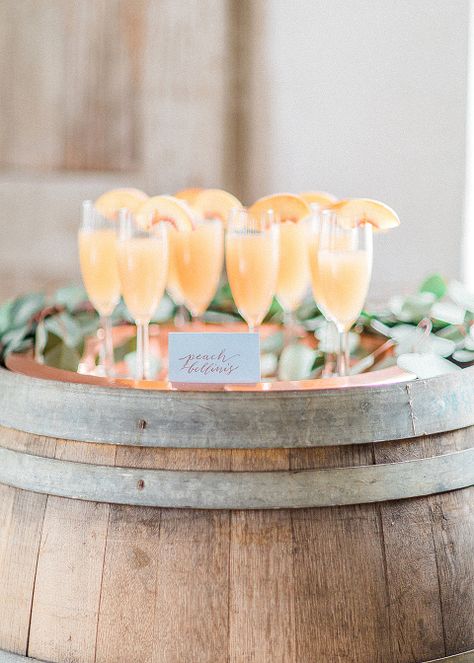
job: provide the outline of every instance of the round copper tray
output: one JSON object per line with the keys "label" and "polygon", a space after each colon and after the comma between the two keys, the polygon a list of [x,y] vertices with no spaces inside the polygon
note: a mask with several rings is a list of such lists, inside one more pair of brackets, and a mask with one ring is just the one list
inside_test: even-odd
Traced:
{"label": "round copper tray", "polygon": [[[390,384],[413,380],[415,376],[400,369],[396,366],[348,377],[332,377],[324,379],[317,379],[294,381],[271,381],[248,385],[218,385],[172,384],[166,378],[166,367],[158,380],[140,381],[124,377],[106,378],[49,367],[37,362],[31,353],[10,354],[6,360],[6,367],[13,372],[37,378],[63,382],[87,384],[119,388],[133,388],[153,390],[162,390],[212,391],[216,390],[233,391],[275,391],[312,390]],[[151,327],[151,349],[159,352],[161,357],[167,357],[167,340],[169,331],[183,331],[168,325]],[[246,331],[246,326],[240,323],[221,325],[201,324],[197,323],[185,331],[216,331],[237,332]],[[91,367],[95,366],[99,340],[92,336],[87,341],[82,363]],[[113,328],[114,346],[118,346],[135,334],[135,327],[128,325]],[[260,332],[263,339],[278,330],[277,325],[263,325]],[[372,339],[365,339],[364,343],[371,352],[380,344]],[[311,335],[305,342],[314,347],[316,342]],[[117,364],[118,372],[124,371],[124,364]]]}

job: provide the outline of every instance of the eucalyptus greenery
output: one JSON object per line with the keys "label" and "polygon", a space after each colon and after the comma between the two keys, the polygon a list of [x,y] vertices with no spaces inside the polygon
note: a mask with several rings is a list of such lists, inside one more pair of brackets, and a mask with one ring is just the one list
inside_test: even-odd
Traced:
{"label": "eucalyptus greenery", "polygon": [[[462,283],[455,281],[447,282],[440,274],[434,274],[423,282],[417,292],[406,296],[394,296],[385,307],[372,311],[364,311],[350,335],[350,344],[354,373],[397,364],[423,378],[459,370],[474,363],[474,293],[469,292]],[[49,366],[76,371],[83,351],[85,339],[97,330],[98,317],[88,301],[84,289],[76,284],[59,289],[51,297],[41,293],[28,294],[0,304],[0,363],[9,353],[33,350],[37,360]],[[306,301],[297,312],[297,321],[302,329],[316,336],[318,343],[315,349],[298,339],[287,345],[283,329],[262,340],[262,373],[264,377],[286,380],[305,379],[320,376],[337,349],[337,334],[312,301]],[[228,283],[223,283],[204,317],[205,321],[218,324],[240,320]],[[377,335],[382,343],[394,346],[394,351],[380,362],[363,347],[362,335]],[[171,322],[176,312],[174,303],[165,296],[153,320],[158,323]],[[136,341],[133,337],[115,350],[116,360],[124,360],[133,365]],[[266,320],[278,324],[282,322],[282,310],[275,299]],[[113,314],[114,323],[132,323],[122,302]]]}

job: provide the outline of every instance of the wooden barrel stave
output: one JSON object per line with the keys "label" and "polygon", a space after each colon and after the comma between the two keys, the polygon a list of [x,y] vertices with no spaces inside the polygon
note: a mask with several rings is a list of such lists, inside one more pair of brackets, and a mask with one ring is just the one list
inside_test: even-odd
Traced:
{"label": "wooden barrel stave", "polygon": [[[310,661],[317,654],[323,662],[335,660],[342,646],[351,646],[353,661],[427,660],[443,651],[441,609],[458,601],[458,608],[445,628],[447,652],[460,651],[463,643],[474,642],[472,623],[455,619],[467,598],[472,604],[472,586],[464,586],[464,596],[456,596],[463,587],[452,575],[466,578],[467,567],[451,570],[452,560],[438,557],[437,537],[444,537],[443,522],[446,515],[427,520],[431,510],[419,508],[420,499],[402,503],[410,507],[397,518],[405,524],[402,540],[393,531],[380,547],[381,521],[393,526],[393,513],[385,513],[382,504],[293,511],[289,522],[285,511],[215,512],[146,509],[110,505],[107,535],[103,534],[105,513],[89,511],[94,505],[66,500],[53,497],[46,520],[61,518],[63,539],[51,542],[47,526],[42,532],[53,551],[41,549],[35,595],[52,582],[55,589],[47,592],[48,600],[34,602],[29,654],[47,661],[88,660],[92,650],[84,651],[85,642],[94,647],[90,632],[98,628],[98,661],[129,660],[123,653],[134,651],[139,641],[144,661],[153,659],[153,632],[159,633],[160,660],[185,660],[198,652],[203,660],[219,660],[228,645],[235,660],[252,650],[263,660],[270,660],[268,651],[282,651],[286,657],[273,654],[273,660]],[[74,568],[91,579],[83,590],[100,605],[100,617],[89,601],[84,602],[81,588],[71,581],[70,559],[74,558]],[[449,512],[450,527],[465,528],[465,502]],[[330,640],[321,640],[321,633],[338,634],[338,652],[330,649]],[[64,611],[72,601],[81,612],[81,619]],[[466,559],[458,543],[452,553],[455,558]],[[84,504],[94,519],[93,526],[85,519]],[[430,547],[425,544],[432,527],[435,534]],[[254,586],[261,587],[262,600],[256,600]],[[57,613],[62,614],[62,628],[56,626]],[[231,624],[225,624],[229,600]],[[97,581],[103,558],[102,584]],[[367,647],[377,654],[368,659]],[[192,638],[185,638],[192,622]],[[96,552],[106,547],[105,558]],[[229,584],[227,561],[233,578]],[[298,658],[287,658],[296,649]],[[354,633],[365,634],[359,642]],[[202,643],[203,651],[196,648],[196,642]],[[421,571],[416,560],[424,560]],[[393,650],[398,652],[398,658],[391,658]],[[341,549],[352,554],[341,556]],[[391,590],[387,601],[386,586]],[[198,576],[196,569],[206,569]]]}

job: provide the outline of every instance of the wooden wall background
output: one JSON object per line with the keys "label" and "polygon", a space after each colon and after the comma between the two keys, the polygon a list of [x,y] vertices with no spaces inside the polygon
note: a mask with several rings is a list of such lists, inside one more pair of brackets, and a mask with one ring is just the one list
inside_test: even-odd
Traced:
{"label": "wooden wall background", "polygon": [[[189,185],[223,186],[245,197],[245,170],[243,166],[245,143],[246,117],[251,110],[246,79],[253,50],[247,29],[250,15],[256,21],[264,3],[240,0],[0,0],[0,187],[1,191],[0,228],[0,298],[11,292],[58,282],[71,275],[71,239],[78,223],[80,202],[113,185],[136,185],[151,193],[171,192]],[[62,257],[58,253],[58,246],[67,247]]]}
{"label": "wooden wall background", "polygon": [[75,241],[81,201],[114,186],[139,186],[151,194],[169,192],[191,185],[227,187],[245,201],[279,190],[326,189],[340,196],[371,196],[385,201],[398,210],[403,224],[395,233],[377,239],[372,295],[380,299],[413,288],[427,274],[435,270],[456,278],[460,276],[465,184],[468,48],[470,17],[470,0],[300,0],[291,4],[286,0],[0,0],[0,299],[17,292],[66,282],[79,277]]}
{"label": "wooden wall background", "polygon": [[3,0],[0,4],[0,23],[2,31],[2,108],[1,167],[39,168],[43,171],[98,171],[143,174],[153,186],[169,190],[189,180],[196,184],[212,180],[229,182],[236,178],[233,166],[241,112],[245,105],[240,93],[236,62],[246,56],[246,50],[238,47],[238,25],[247,3],[238,0],[120,0]]}

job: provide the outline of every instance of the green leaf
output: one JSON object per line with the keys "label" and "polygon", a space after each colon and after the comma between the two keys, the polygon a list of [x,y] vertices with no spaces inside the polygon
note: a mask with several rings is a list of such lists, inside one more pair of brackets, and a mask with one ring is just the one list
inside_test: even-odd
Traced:
{"label": "green leaf", "polygon": [[[124,359],[127,365],[128,373],[130,376],[135,377],[137,376],[137,362],[136,360],[137,356],[137,352],[133,352],[126,355]],[[151,379],[155,379],[158,375],[162,367],[162,360],[158,357],[152,354],[150,356],[150,375]]]}
{"label": "green leaf", "polygon": [[216,311],[214,310],[207,310],[202,316],[202,320],[208,323],[217,324],[234,323],[238,321],[238,318],[230,313]]}
{"label": "green leaf", "polygon": [[[325,323],[319,326],[315,332],[315,337],[319,340],[318,349],[320,352],[327,353],[338,353],[340,346],[340,342],[339,333],[335,325],[326,321]],[[358,333],[353,332],[349,332],[348,337],[349,353],[353,354],[359,345],[360,341],[360,337]]]}
{"label": "green leaf", "polygon": [[45,307],[46,303],[45,295],[41,293],[33,293],[19,298],[14,301],[11,310],[11,327],[16,328],[31,322],[31,319]]}
{"label": "green leaf", "polygon": [[302,323],[304,328],[308,331],[315,331],[321,327],[325,322],[325,317],[320,314],[316,316],[305,320]]}
{"label": "green leaf", "polygon": [[48,333],[48,340],[44,352],[44,361],[45,365],[69,371],[77,371],[78,366],[80,359],[80,353],[74,348],[69,346],[59,337],[52,333]]}
{"label": "green leaf", "polygon": [[277,315],[281,316],[283,310],[281,306],[276,297],[274,297],[272,301],[272,303],[267,314],[265,318],[265,322]]}
{"label": "green leaf", "polygon": [[436,302],[433,306],[431,312],[431,316],[435,319],[454,325],[460,325],[464,324],[466,313],[466,309],[450,302]]}
{"label": "green leaf", "polygon": [[82,304],[84,304],[88,299],[86,291],[82,286],[76,285],[71,285],[60,288],[53,294],[53,300],[55,304],[66,307],[68,311],[73,312]]}
{"label": "green leaf", "polygon": [[14,346],[12,345],[7,346],[4,350],[3,355],[5,357],[12,352],[19,353],[25,352],[33,347],[33,338],[30,337],[25,339],[22,341],[15,344]]}
{"label": "green leaf", "polygon": [[304,302],[300,306],[297,311],[297,316],[299,320],[307,320],[315,317],[320,313],[318,308],[313,300],[309,300]]}
{"label": "green leaf", "polygon": [[405,297],[396,296],[392,298],[389,303],[390,310],[401,322],[409,322],[417,324],[424,318],[430,316],[432,306],[436,300],[436,296],[430,292],[423,292]]}
{"label": "green leaf", "polygon": [[460,329],[459,327],[451,325],[447,325],[442,329],[436,332],[436,335],[441,338],[445,338],[451,340],[457,344],[461,343],[462,344],[464,343],[465,335]]}
{"label": "green leaf", "polygon": [[447,291],[447,286],[446,282],[443,277],[439,274],[433,274],[425,279],[419,288],[419,292],[423,293],[424,292],[432,293],[438,300],[444,297]]}
{"label": "green leaf", "polygon": [[399,356],[397,362],[398,366],[402,369],[413,373],[419,378],[424,379],[463,370],[460,367],[445,359],[437,355],[431,354],[408,353]]}
{"label": "green leaf", "polygon": [[2,335],[2,343],[4,346],[4,353],[7,354],[13,352],[18,351],[27,337],[31,333],[31,329],[29,325],[23,325],[23,326],[12,329]]}
{"label": "green leaf", "polygon": [[34,357],[37,362],[43,363],[43,357],[44,351],[46,347],[48,339],[48,333],[46,329],[44,320],[41,320],[38,324],[36,330],[34,348]]}
{"label": "green leaf", "polygon": [[0,336],[6,332],[11,326],[12,322],[12,311],[14,303],[14,300],[10,300],[0,305]]}
{"label": "green leaf", "polygon": [[315,362],[318,352],[305,345],[295,343],[285,347],[281,355],[278,370],[278,378],[281,380],[298,380],[310,378],[313,370],[313,366]]}
{"label": "green leaf", "polygon": [[165,294],[162,299],[159,305],[158,309],[153,316],[151,322],[160,323],[166,322],[172,319],[175,311],[175,306],[172,300]]}
{"label": "green leaf", "polygon": [[457,281],[451,281],[448,285],[448,293],[451,298],[457,305],[462,307],[468,310],[472,313],[474,313],[474,293],[469,291],[463,284]]}
{"label": "green leaf", "polygon": [[116,362],[120,362],[125,360],[126,356],[136,351],[137,344],[137,340],[136,336],[134,336],[129,338],[120,345],[114,349],[114,357]]}
{"label": "green leaf", "polygon": [[463,347],[468,350],[473,351],[474,351],[474,327],[471,327],[470,334],[470,335],[465,337],[464,340]]}
{"label": "green leaf", "polygon": [[261,355],[260,361],[261,367],[261,373],[262,377],[268,377],[273,376],[277,372],[278,364],[278,358],[276,354],[269,352]]}
{"label": "green leaf", "polygon": [[96,333],[99,323],[99,318],[95,312],[82,311],[74,314],[74,318],[78,325],[80,326],[83,336],[88,336]]}
{"label": "green leaf", "polygon": [[282,351],[284,344],[284,331],[278,331],[262,339],[260,344],[260,348],[262,353],[274,353],[278,354]]}
{"label": "green leaf", "polygon": [[237,311],[232,295],[230,287],[227,281],[222,281],[220,286],[210,305],[209,309],[225,312],[229,312],[236,313]]}
{"label": "green leaf", "polygon": [[454,352],[452,358],[456,361],[460,363],[469,363],[474,362],[474,351],[464,350],[465,349],[461,349]]}
{"label": "green leaf", "polygon": [[404,324],[394,326],[391,330],[391,336],[397,344],[396,353],[400,355],[408,353],[423,353],[434,354],[443,357],[449,356],[455,351],[456,347],[455,342],[446,338],[442,338],[433,333],[427,334],[418,327]]}
{"label": "green leaf", "polygon": [[135,323],[127,308],[122,298],[114,310],[114,311],[111,317],[113,322],[127,321],[131,323]]}
{"label": "green leaf", "polygon": [[70,313],[66,312],[60,312],[62,313],[46,318],[44,322],[45,329],[63,340],[65,344],[71,347],[76,347],[82,342],[84,335],[82,327]]}

